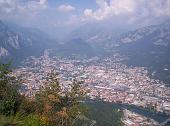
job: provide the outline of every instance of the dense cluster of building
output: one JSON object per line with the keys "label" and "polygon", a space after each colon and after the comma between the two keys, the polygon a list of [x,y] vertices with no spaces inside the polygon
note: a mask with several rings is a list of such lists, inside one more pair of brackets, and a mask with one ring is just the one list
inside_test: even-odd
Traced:
{"label": "dense cluster of building", "polygon": [[90,90],[89,97],[93,99],[99,97],[105,101],[123,103],[134,105],[146,108],[151,108],[156,111],[166,112],[166,113],[170,114],[170,88],[164,86],[164,83],[158,80],[152,79],[149,77],[147,69],[143,67],[129,67],[122,62],[126,59],[118,54],[114,54],[114,55],[104,59],[97,57],[86,59],[73,59],[57,57],[49,58],[48,53],[49,52],[45,52],[44,56],[38,58],[32,57],[28,59],[24,62],[24,66],[17,69],[13,72],[14,75],[22,77],[22,90],[21,92],[25,95],[30,96],[34,95],[39,88],[45,84],[47,74],[54,70],[58,72],[60,80],[63,88],[68,88],[74,78],[78,80],[84,81],[84,87]]}

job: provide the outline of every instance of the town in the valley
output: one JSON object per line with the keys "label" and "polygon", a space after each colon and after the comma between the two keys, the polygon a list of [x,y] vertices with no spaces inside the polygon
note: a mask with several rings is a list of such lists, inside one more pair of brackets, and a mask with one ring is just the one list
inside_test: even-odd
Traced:
{"label": "town in the valley", "polygon": [[[88,96],[90,99],[94,99],[99,96],[103,100],[109,102],[133,105],[144,108],[148,108],[154,111],[170,114],[170,88],[166,87],[164,83],[158,80],[151,78],[146,67],[137,67],[127,66],[124,62],[126,58],[117,53],[113,55],[106,58],[95,57],[89,58],[63,58],[55,56],[56,57],[49,57],[48,51],[45,51],[44,55],[39,58],[33,57],[29,58],[24,61],[22,66],[14,70],[13,75],[18,77],[22,77],[22,84],[21,93],[26,96],[31,97],[38,91],[40,87],[45,85],[47,74],[52,71],[56,71],[57,73],[63,89],[68,89],[73,80],[83,81],[83,86],[89,91]],[[122,119],[125,125],[129,126],[137,124],[159,125],[159,123],[153,120],[149,120],[145,117],[136,113],[132,112],[128,110],[124,110],[124,118]]]}

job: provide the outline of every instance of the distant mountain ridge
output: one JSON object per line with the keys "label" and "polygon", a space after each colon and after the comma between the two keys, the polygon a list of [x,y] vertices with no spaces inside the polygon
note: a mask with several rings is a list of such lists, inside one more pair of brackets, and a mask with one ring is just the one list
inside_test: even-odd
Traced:
{"label": "distant mountain ridge", "polygon": [[88,43],[83,39],[79,38],[76,38],[72,39],[63,44],[61,44],[59,48],[53,51],[57,52],[55,53],[63,56],[76,56],[74,55],[81,56],[94,56],[98,55],[103,54],[104,51],[101,49],[97,48],[92,45]]}
{"label": "distant mountain ridge", "polygon": [[1,21],[0,22],[0,59],[8,57],[16,58],[29,56],[34,55],[41,55],[44,51],[46,49],[51,48],[56,46],[57,48],[57,42],[49,37],[44,33],[39,30],[35,29],[27,28],[23,28],[18,26],[15,28],[11,28]]}
{"label": "distant mountain ridge", "polygon": [[144,40],[155,45],[162,46],[168,46],[170,43],[170,24],[169,22],[165,22],[165,23],[158,25],[154,25],[142,28],[136,29],[138,30],[128,32],[121,35],[113,42],[119,44],[122,45],[120,44],[125,44],[139,42]]}
{"label": "distant mountain ridge", "polygon": [[45,49],[52,49],[51,54],[55,56],[56,55],[68,56],[77,55],[86,55],[90,56],[94,55],[99,54],[98,49],[85,42],[82,38],[77,38],[71,39],[66,42],[62,44],[60,44],[54,39],[53,39],[47,34],[37,29],[29,28],[24,28],[19,26],[7,25],[1,21],[0,22],[0,59],[2,59],[11,58],[15,60],[18,59],[23,59],[24,57],[33,56],[38,56],[43,55]]}
{"label": "distant mountain ridge", "polygon": [[167,85],[168,84],[170,83],[170,34],[170,22],[168,21],[158,25],[154,25],[142,28],[132,31],[123,34],[113,40],[109,42],[104,43],[106,49],[112,50],[110,51],[113,52],[116,50],[120,53],[128,57],[130,59],[126,62],[130,65],[137,66],[143,66],[148,68],[150,72],[151,76],[155,77],[160,80],[164,81]]}
{"label": "distant mountain ridge", "polygon": [[1,43],[0,41],[1,50],[2,55],[3,53],[2,51],[5,50],[9,53],[8,49],[18,49],[20,48],[20,44],[19,41],[20,37],[19,34],[12,32],[1,20],[0,23],[0,39]]}

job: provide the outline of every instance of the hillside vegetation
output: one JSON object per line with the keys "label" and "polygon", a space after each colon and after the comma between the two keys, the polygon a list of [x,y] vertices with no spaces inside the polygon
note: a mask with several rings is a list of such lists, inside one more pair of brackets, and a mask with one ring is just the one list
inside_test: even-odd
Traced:
{"label": "hillside vegetation", "polygon": [[[55,72],[50,73],[47,77],[47,82],[44,87],[41,88],[40,91],[35,94],[32,98],[28,98],[20,94],[20,80],[16,77],[11,76],[11,70],[9,64],[0,64],[0,126],[78,126],[82,125],[87,126],[93,124],[97,126],[101,126],[105,124],[107,126],[117,126],[121,125],[120,119],[122,115],[117,110],[113,110],[110,104],[108,105],[104,103],[100,102],[89,103],[79,102],[83,101],[86,95],[86,90],[81,86],[81,82],[74,80],[71,86],[70,90],[63,91],[60,85],[58,77]],[[114,120],[111,123],[110,120]]]}

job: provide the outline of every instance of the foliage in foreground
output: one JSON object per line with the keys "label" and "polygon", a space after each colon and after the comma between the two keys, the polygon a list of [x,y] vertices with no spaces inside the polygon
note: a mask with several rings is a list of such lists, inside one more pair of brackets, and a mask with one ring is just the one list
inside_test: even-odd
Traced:
{"label": "foliage in foreground", "polygon": [[84,100],[86,93],[83,87],[82,89],[81,82],[74,80],[70,86],[69,90],[63,90],[60,86],[59,80],[57,75],[54,71],[47,76],[47,80],[44,87],[41,88],[39,92],[37,92],[35,96],[30,99],[21,95],[20,94],[20,80],[15,77],[11,76],[11,70],[9,64],[0,64],[0,126],[91,126],[93,123],[96,126],[120,126],[122,125],[121,121],[122,113],[117,111],[116,109],[113,109],[111,104],[106,103],[98,101],[96,102],[90,103],[86,102],[86,103],[79,102]]}
{"label": "foliage in foreground", "polygon": [[46,86],[41,89],[33,98],[29,99],[25,97],[20,95],[19,90],[19,80],[18,80],[10,75],[10,69],[9,64],[1,64],[0,67],[0,126],[10,126],[8,125],[26,126],[72,126],[74,125],[77,118],[88,111],[87,107],[81,104],[79,101],[83,99],[86,93],[86,91],[81,87],[81,83],[74,80],[72,85],[70,85],[70,89],[65,91],[64,92],[60,86],[60,85],[59,81],[57,77],[57,74],[53,73],[49,74],[48,78],[47,76],[47,81]]}

